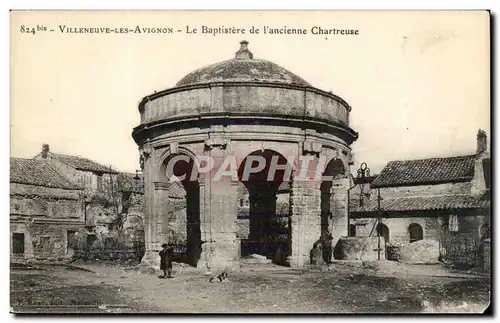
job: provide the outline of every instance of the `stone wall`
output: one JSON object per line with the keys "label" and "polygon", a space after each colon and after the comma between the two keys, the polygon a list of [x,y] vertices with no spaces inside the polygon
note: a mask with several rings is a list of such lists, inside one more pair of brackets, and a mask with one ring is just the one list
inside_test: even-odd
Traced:
{"label": "stone wall", "polygon": [[144,249],[126,248],[120,249],[104,249],[106,250],[99,249],[84,251],[86,250],[79,250],[75,251],[74,257],[75,259],[90,260],[96,260],[98,261],[107,260],[120,262],[133,261],[135,262],[140,261],[144,254]]}
{"label": "stone wall", "polygon": [[477,265],[477,256],[480,251],[480,239],[479,234],[481,221],[481,217],[474,215],[464,215],[458,217],[459,223],[459,232],[450,232],[445,225],[441,229],[440,236],[440,241],[442,245],[442,256],[443,260],[460,267],[472,267]]}
{"label": "stone wall", "polygon": [[[437,238],[437,235],[435,231],[435,226],[437,226],[437,219],[421,217],[416,214],[412,217],[382,218],[382,223],[388,227],[389,231],[389,239],[388,243],[409,243],[410,237],[408,229],[410,224],[414,223],[418,224],[422,227],[424,239],[430,239]],[[376,224],[377,220],[376,218],[362,218],[358,219],[351,219],[351,224],[356,224],[356,236],[368,236],[372,233],[372,236],[377,236]]]}
{"label": "stone wall", "polygon": [[[476,263],[476,257],[479,247],[478,243],[480,226],[482,222],[482,217],[474,213],[474,211],[462,211],[458,213],[459,228],[459,232],[450,232],[448,228],[448,217],[450,212],[417,212],[407,213],[403,216],[394,212],[394,217],[388,218],[382,218],[382,223],[388,227],[389,231],[389,244],[410,244],[410,237],[408,228],[411,223],[419,224],[422,228],[424,240],[438,241],[441,259],[459,266],[474,266]],[[356,225],[356,236],[369,236],[371,231],[372,236],[377,236],[377,231],[373,228],[376,224],[376,218],[361,218],[359,219],[351,219],[350,223]]]}
{"label": "stone wall", "polygon": [[491,267],[491,248],[490,243],[491,245],[490,239],[486,239],[483,243],[483,269],[490,271]]}
{"label": "stone wall", "polygon": [[[81,231],[84,227],[83,202],[80,190],[72,190],[52,188],[14,183],[11,183],[10,210],[10,246],[11,262],[35,261],[40,262],[46,261],[50,262],[65,261],[71,258],[71,246],[68,250],[68,231],[73,232]],[[24,237],[24,253],[14,253],[14,236],[18,237],[20,233]]]}
{"label": "stone wall", "polygon": [[[471,182],[450,183],[431,185],[404,186],[392,187],[385,187],[380,189],[382,198],[389,198],[404,197],[413,196],[434,195],[463,194],[470,193],[472,185]],[[373,190],[372,196],[376,199],[376,190]]]}
{"label": "stone wall", "polygon": [[[384,187],[380,188],[380,194],[383,199],[417,196],[440,195],[466,194],[471,193],[473,186],[472,182],[460,182],[458,183],[449,183],[430,185],[403,186],[393,187]],[[359,205],[360,198],[364,198],[364,203],[367,204],[371,201],[376,201],[377,199],[378,189],[370,187],[370,184],[359,184],[350,190],[350,196],[351,204]]]}
{"label": "stone wall", "polygon": [[[65,262],[71,260],[73,255],[71,241],[68,249],[68,232],[80,232],[77,234],[85,234],[83,230],[83,223],[59,222],[44,222],[43,220],[34,222],[30,220],[11,221],[10,227],[11,237],[11,262],[47,262],[51,263],[58,262]],[[24,254],[19,254],[13,253],[13,234],[24,234]]]}

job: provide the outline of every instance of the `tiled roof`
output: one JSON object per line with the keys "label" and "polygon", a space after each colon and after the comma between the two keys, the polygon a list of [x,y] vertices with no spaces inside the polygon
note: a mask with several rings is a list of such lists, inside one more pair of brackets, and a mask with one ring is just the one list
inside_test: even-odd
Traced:
{"label": "tiled roof", "polygon": [[[381,207],[384,211],[403,212],[411,211],[434,210],[459,209],[472,208],[488,208],[490,203],[488,196],[483,194],[476,195],[470,194],[458,194],[456,195],[436,195],[388,198],[381,200]],[[366,204],[362,206],[359,205],[359,201],[351,200],[351,212],[359,214],[365,212],[375,212],[377,209],[377,199],[364,202]]]}
{"label": "tiled roof", "polygon": [[463,156],[441,158],[433,158],[416,160],[396,161],[392,161],[387,164],[379,175],[372,183],[373,186],[380,187],[433,184],[454,182],[471,181],[474,175],[474,171],[475,155]]}
{"label": "tiled roof", "polygon": [[32,159],[14,158],[10,158],[10,182],[23,184],[66,189],[80,189],[70,182],[47,164],[46,162]]}
{"label": "tiled roof", "polygon": [[118,173],[109,167],[103,165],[89,159],[77,156],[50,153],[52,157],[76,169],[80,170],[97,172],[108,173]]}
{"label": "tiled roof", "polygon": [[136,174],[128,173],[119,173],[118,180],[120,187],[121,191],[126,192],[131,192],[135,193],[144,194],[144,181],[142,176],[140,174],[139,176],[139,180],[135,180]]}

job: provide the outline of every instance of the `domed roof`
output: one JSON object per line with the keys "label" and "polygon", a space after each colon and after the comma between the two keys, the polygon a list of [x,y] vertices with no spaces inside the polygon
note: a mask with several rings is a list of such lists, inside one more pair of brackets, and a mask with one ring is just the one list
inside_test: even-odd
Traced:
{"label": "domed roof", "polygon": [[248,49],[248,41],[240,42],[241,47],[236,53],[235,58],[210,65],[196,70],[188,74],[177,83],[176,86],[184,86],[188,85],[218,82],[249,82],[276,83],[303,86],[311,86],[308,82],[280,66],[272,62],[261,59],[254,59],[252,54]]}

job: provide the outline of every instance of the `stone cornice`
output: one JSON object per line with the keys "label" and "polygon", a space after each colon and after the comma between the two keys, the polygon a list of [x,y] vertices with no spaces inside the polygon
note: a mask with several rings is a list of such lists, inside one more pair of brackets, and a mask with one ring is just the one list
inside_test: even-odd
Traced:
{"label": "stone cornice", "polygon": [[[297,133],[282,133],[275,132],[271,133],[263,131],[262,132],[234,131],[226,131],[223,136],[229,140],[240,141],[264,141],[288,143],[298,144],[304,140],[304,135]],[[195,133],[187,135],[163,136],[151,140],[150,143],[155,149],[161,149],[169,146],[171,143],[176,142],[181,145],[192,144],[201,144],[210,136],[204,132],[202,133]],[[308,138],[316,141],[321,144],[323,148],[334,149],[342,149],[351,150],[346,144],[335,137],[330,138],[326,137],[322,134],[318,133],[314,135],[309,135]]]}
{"label": "stone cornice", "polygon": [[309,126],[315,126],[328,129],[330,132],[334,132],[337,134],[342,133],[344,134],[343,138],[349,145],[358,138],[358,133],[349,127],[339,123],[327,122],[323,119],[313,117],[305,116],[273,115],[269,114],[247,113],[236,114],[235,113],[208,113],[195,116],[186,116],[169,118],[156,121],[141,125],[134,128],[132,136],[137,143],[139,143],[140,133],[142,133],[149,130],[156,129],[182,123],[192,123],[206,121],[219,121],[226,124],[229,120],[248,120],[249,123],[258,120],[263,120],[273,122],[278,121],[283,124],[287,124],[291,126],[295,123],[305,124]]}

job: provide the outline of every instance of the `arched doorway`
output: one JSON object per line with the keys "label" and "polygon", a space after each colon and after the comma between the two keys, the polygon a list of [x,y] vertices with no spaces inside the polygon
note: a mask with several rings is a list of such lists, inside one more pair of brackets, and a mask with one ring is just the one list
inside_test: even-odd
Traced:
{"label": "arched doorway", "polygon": [[174,251],[180,260],[192,266],[197,266],[201,253],[200,203],[200,189],[198,179],[198,174],[193,158],[185,154],[180,154],[173,154],[166,158],[161,168],[161,172],[160,177],[163,182],[169,183],[168,196],[164,197],[168,199],[167,216],[163,221],[168,221],[168,243],[174,245]]}
{"label": "arched doorway", "polygon": [[[248,198],[248,237],[241,240],[241,256],[244,257],[254,253],[265,256],[276,264],[287,265],[287,259],[291,254],[291,229],[289,209],[289,183],[291,179],[292,167],[281,154],[273,150],[260,150],[250,153],[242,162],[238,170],[238,177],[245,187]],[[287,165],[290,170],[276,169],[272,177],[273,171],[271,166],[273,163],[280,166]],[[263,167],[260,171],[249,173],[248,168],[258,169],[260,162]]]}
{"label": "arched doorway", "polygon": [[384,240],[386,244],[390,242],[390,233],[389,229],[386,224],[380,223],[379,223],[377,227],[377,235],[384,238]]}
{"label": "arched doorway", "polygon": [[409,237],[410,243],[424,239],[423,238],[423,231],[422,227],[418,224],[414,223],[411,223],[408,228],[409,233]]}

